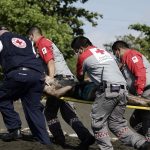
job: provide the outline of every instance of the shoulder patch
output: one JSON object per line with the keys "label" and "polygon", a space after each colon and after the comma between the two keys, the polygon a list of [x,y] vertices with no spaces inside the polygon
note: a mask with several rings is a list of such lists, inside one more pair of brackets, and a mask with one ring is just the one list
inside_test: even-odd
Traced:
{"label": "shoulder patch", "polygon": [[47,50],[45,46],[43,49],[42,47],[42,52],[44,55],[47,54]]}
{"label": "shoulder patch", "polygon": [[12,38],[11,40],[13,45],[14,45],[19,48],[25,48],[26,46],[26,42],[23,40],[19,38]]}
{"label": "shoulder patch", "polygon": [[138,58],[136,56],[132,57],[132,59],[133,63],[137,63],[138,62]]}
{"label": "shoulder patch", "polygon": [[98,61],[100,62],[98,63],[102,63],[101,64],[109,61],[113,61],[114,60],[112,56],[110,55],[111,54],[106,51],[106,50],[95,48],[94,48],[90,49],[90,50]]}

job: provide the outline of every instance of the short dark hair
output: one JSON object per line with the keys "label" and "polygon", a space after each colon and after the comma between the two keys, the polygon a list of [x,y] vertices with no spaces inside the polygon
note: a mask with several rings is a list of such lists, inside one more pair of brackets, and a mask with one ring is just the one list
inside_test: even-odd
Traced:
{"label": "short dark hair", "polygon": [[82,48],[80,47],[85,47],[85,48],[89,46],[92,46],[93,45],[91,41],[87,38],[83,36],[79,36],[75,38],[74,38],[71,44],[71,48],[75,50]]}
{"label": "short dark hair", "polygon": [[115,44],[112,45],[112,49],[114,53],[116,51],[120,48],[129,48],[129,46],[126,42],[119,40],[113,43]]}
{"label": "short dark hair", "polygon": [[40,27],[36,26],[32,26],[32,27],[28,29],[26,33],[28,34],[26,35],[30,35],[34,33],[35,32],[36,32],[42,35],[42,31]]}

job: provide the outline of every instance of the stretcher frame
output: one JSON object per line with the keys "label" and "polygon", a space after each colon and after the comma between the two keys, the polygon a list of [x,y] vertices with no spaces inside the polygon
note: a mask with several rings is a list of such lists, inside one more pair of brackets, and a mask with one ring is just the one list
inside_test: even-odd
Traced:
{"label": "stretcher frame", "polygon": [[[86,104],[91,104],[94,102],[92,101],[88,101],[80,99],[76,99],[71,97],[61,97],[60,99],[65,101],[69,101],[74,102]],[[137,109],[146,110],[150,110],[150,107],[143,106],[129,105],[129,103],[126,107],[130,109]]]}

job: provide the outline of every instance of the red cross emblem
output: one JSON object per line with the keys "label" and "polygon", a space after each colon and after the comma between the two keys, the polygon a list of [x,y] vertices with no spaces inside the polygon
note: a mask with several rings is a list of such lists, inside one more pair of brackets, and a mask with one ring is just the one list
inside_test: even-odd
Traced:
{"label": "red cross emblem", "polygon": [[104,54],[106,52],[103,50],[98,49],[94,52]]}
{"label": "red cross emblem", "polygon": [[17,43],[20,45],[22,44],[22,40],[21,42],[18,38],[16,42]]}
{"label": "red cross emblem", "polygon": [[15,45],[17,47],[21,48],[25,48],[26,46],[26,42],[23,40],[19,38],[12,38],[12,40],[11,40],[13,45]]}

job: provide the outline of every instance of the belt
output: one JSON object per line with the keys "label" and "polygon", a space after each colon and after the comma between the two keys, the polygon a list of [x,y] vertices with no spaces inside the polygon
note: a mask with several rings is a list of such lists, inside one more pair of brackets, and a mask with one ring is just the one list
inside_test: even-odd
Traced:
{"label": "belt", "polygon": [[26,67],[19,67],[15,70],[26,70],[24,71],[29,70],[34,70]]}
{"label": "belt", "polygon": [[58,74],[53,77],[56,78],[60,80],[63,79],[74,79],[74,76],[70,75],[69,75]]}
{"label": "belt", "polygon": [[[116,86],[116,87],[120,87],[122,89],[127,89],[127,86],[123,85],[116,84],[112,84],[106,85],[108,84],[102,85],[100,83],[100,87],[104,86],[104,88]],[[150,88],[150,87],[149,86],[149,88]]]}
{"label": "belt", "polygon": [[[10,72],[15,70],[24,70],[24,71],[27,71],[27,70],[34,70],[34,69],[32,69],[27,67],[16,67],[16,68],[9,69],[6,73],[12,72]],[[36,71],[36,70],[35,70]]]}
{"label": "belt", "polygon": [[100,84],[99,89],[103,92],[104,92],[106,88],[110,88],[112,92],[114,91],[118,91],[119,93],[120,89],[125,89],[126,91],[127,87],[126,85],[114,84],[109,84],[105,82],[104,82]]}
{"label": "belt", "polygon": [[120,89],[127,89],[127,86],[125,85],[114,84],[110,84],[110,87],[120,87]]}

